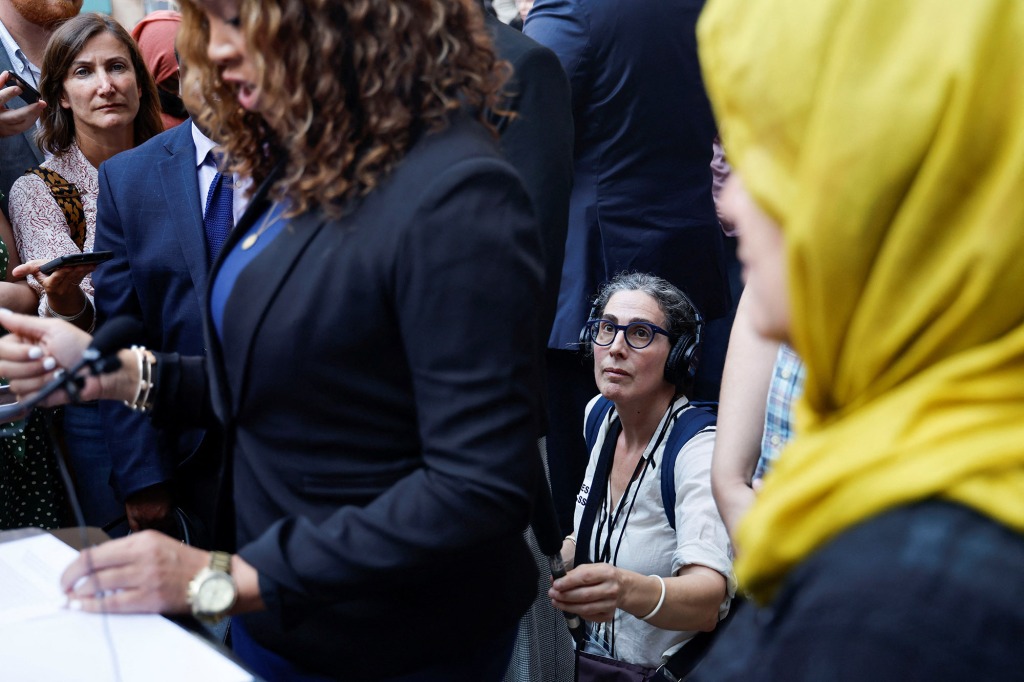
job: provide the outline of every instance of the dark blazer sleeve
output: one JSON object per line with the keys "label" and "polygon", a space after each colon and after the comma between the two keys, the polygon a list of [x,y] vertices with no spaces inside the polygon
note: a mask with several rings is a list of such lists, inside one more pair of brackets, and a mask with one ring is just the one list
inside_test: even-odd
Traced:
{"label": "dark blazer sleeve", "polygon": [[[156,435],[146,415],[131,410],[118,401],[101,401],[99,407],[105,438],[112,462],[112,484],[120,499],[145,488],[171,479],[175,463],[160,454]],[[113,251],[114,257],[97,268],[93,276],[98,327],[111,318],[124,316],[138,320],[141,326],[145,322],[130,268],[125,231],[118,205],[118,196],[111,181],[108,164],[102,164],[99,170],[99,196],[97,202],[97,219],[95,249]]]}
{"label": "dark blazer sleeve", "polygon": [[[259,571],[261,593],[269,609],[285,622],[326,601],[356,598],[371,588],[425,583],[442,566],[451,574],[452,558],[478,556],[473,550],[503,552],[519,541],[540,472],[536,441],[536,302],[541,294],[540,244],[524,190],[509,165],[493,157],[462,160],[433,177],[425,173],[411,178],[378,204],[393,205],[400,196],[418,202],[393,242],[380,250],[379,268],[389,285],[385,316],[402,343],[410,377],[422,463],[364,506],[344,505],[318,522],[296,514],[279,520],[238,553]],[[373,217],[363,212],[350,219],[371,231],[393,222],[392,208],[383,208]],[[350,333],[378,321],[341,319],[336,326]],[[367,394],[406,389],[395,386],[366,387]],[[475,582],[449,574],[447,581]],[[326,308],[320,304],[314,314],[324,316]],[[366,362],[387,362],[382,358],[366,358]]]}
{"label": "dark blazer sleeve", "polygon": [[207,359],[202,356],[188,356],[175,353],[155,353],[157,362],[154,368],[154,389],[153,408],[150,416],[153,426],[160,428],[208,428],[218,424],[212,405],[207,370]]}
{"label": "dark blazer sleeve", "polygon": [[587,94],[591,81],[591,69],[596,68],[591,62],[591,32],[588,9],[585,3],[574,0],[538,0],[530,11],[524,26],[524,34],[552,50],[557,56],[571,84],[573,99],[573,111],[580,114],[587,104]]}
{"label": "dark blazer sleeve", "polygon": [[507,108],[515,113],[514,117],[502,119],[499,123],[502,149],[510,163],[516,168],[531,199],[541,232],[545,266],[545,303],[541,326],[542,346],[546,346],[556,309],[567,235],[569,204],[573,175],[573,123],[569,82],[556,55],[552,51],[504,25],[494,27],[499,57],[512,59],[514,74],[508,88]]}

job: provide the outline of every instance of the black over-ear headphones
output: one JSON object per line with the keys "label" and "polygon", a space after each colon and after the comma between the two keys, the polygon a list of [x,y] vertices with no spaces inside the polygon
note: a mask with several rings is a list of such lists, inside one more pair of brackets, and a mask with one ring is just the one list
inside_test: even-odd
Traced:
{"label": "black over-ear headphones", "polygon": [[[674,341],[667,357],[664,369],[664,376],[667,381],[680,388],[690,385],[693,381],[699,364],[704,325],[704,321],[698,309],[685,292],[680,291],[685,301],[690,307],[694,315],[694,334],[684,333]],[[584,356],[593,355],[593,341],[590,327],[586,322],[580,332],[579,347]],[[598,313],[596,301],[588,314],[587,321],[594,319]]]}
{"label": "black over-ear headphones", "polygon": [[680,290],[680,292],[694,314],[694,334],[684,333],[674,342],[666,360],[664,371],[665,379],[679,388],[691,385],[695,377],[699,363],[703,335],[704,321],[698,309],[689,297]]}
{"label": "black over-ear headphones", "polygon": [[583,326],[580,331],[578,348],[582,356],[585,357],[592,355],[593,351],[592,342],[593,341],[589,323],[590,320],[594,319],[597,314],[596,300],[592,305]]}

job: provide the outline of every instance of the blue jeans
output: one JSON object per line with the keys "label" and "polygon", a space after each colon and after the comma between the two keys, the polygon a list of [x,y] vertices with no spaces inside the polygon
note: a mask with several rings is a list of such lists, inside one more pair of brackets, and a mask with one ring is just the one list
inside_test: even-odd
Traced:
{"label": "blue jeans", "polygon": [[75,490],[87,525],[101,527],[124,515],[125,508],[117,499],[110,482],[112,464],[103,433],[96,402],[77,405],[69,405],[64,408],[64,435],[69,463],[73,471]]}
{"label": "blue jeans", "polygon": [[927,680],[931,682],[973,680],[1024,680],[1024,536],[962,506],[935,500],[889,510],[844,532],[792,570],[770,608],[743,608],[690,679],[705,682],[795,682]]}

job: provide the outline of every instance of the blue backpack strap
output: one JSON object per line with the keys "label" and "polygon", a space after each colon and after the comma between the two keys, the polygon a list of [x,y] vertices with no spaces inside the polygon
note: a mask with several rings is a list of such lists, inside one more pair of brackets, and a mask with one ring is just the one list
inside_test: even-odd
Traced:
{"label": "blue backpack strap", "polygon": [[691,403],[694,409],[685,408],[677,418],[667,439],[662,461],[661,480],[661,491],[666,515],[670,526],[675,530],[675,513],[676,493],[674,477],[674,466],[679,453],[683,446],[694,436],[707,428],[716,424],[717,417],[703,405],[695,406]]}
{"label": "blue backpack strap", "polygon": [[701,408],[717,416],[719,404],[717,401],[708,401],[690,400],[688,404],[691,406]]}
{"label": "blue backpack strap", "polygon": [[603,396],[599,396],[597,400],[586,419],[585,430],[585,439],[588,458],[593,449],[595,443],[602,423],[614,404],[608,399]]}

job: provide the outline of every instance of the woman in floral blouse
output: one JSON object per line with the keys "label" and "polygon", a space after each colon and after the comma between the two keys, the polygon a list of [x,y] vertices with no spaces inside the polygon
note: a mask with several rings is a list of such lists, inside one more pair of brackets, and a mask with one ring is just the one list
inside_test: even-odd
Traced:
{"label": "woman in floral blouse", "polygon": [[[51,156],[16,181],[10,193],[11,220],[23,264],[14,270],[15,277],[26,277],[38,296],[38,314],[64,319],[84,329],[92,329],[96,322],[90,273],[95,266],[79,266],[60,269],[47,276],[38,270],[41,265],[62,255],[92,251],[95,235],[99,164],[118,153],[138,145],[162,130],[158,97],[154,82],[133,39],[115,20],[98,14],[86,13],[69,20],[54,33],[44,54],[40,92],[48,106],[40,117],[39,146]],[[124,514],[109,485],[111,465],[102,436],[96,403],[68,406],[63,416],[68,453],[87,524],[103,526]]]}

